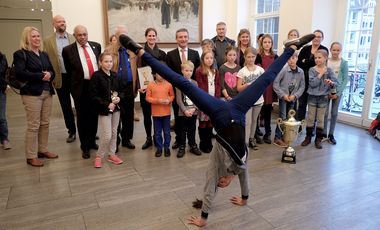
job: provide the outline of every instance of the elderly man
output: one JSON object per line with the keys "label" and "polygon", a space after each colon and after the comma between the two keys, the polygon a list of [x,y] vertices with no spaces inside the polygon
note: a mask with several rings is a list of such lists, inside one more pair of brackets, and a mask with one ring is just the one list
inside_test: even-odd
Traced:
{"label": "elderly man", "polygon": [[93,109],[91,98],[89,96],[89,84],[93,73],[98,70],[98,58],[101,52],[101,46],[99,43],[88,41],[88,33],[86,27],[79,25],[74,28],[74,35],[76,42],[63,48],[62,54],[67,73],[71,76],[71,92],[74,99],[74,102],[77,115],[77,123],[79,136],[81,144],[82,158],[86,159],[90,158],[90,149],[97,149],[98,147],[95,142],[95,140],[97,129],[97,115]]}
{"label": "elderly man", "polygon": [[[121,143],[123,147],[127,147],[129,149],[134,149],[135,145],[130,141],[133,137],[134,127],[134,101],[137,94],[137,56],[128,50],[127,50],[119,44],[107,46],[106,50],[111,53],[112,53],[114,66],[113,67],[113,71],[116,72],[120,82],[122,86],[123,91],[119,93],[120,100],[119,104],[118,104],[121,110],[121,131],[119,128],[120,135],[118,135],[118,140],[121,135]],[[127,34],[127,28],[123,25],[119,25],[116,29],[115,34],[118,39],[121,34]]]}
{"label": "elderly man", "polygon": [[213,37],[212,40],[214,42],[215,46],[215,56],[217,63],[218,68],[225,63],[225,51],[227,47],[227,46],[232,45],[230,46],[235,46],[235,41],[227,37],[226,36],[226,31],[227,31],[225,22],[221,22],[217,23],[216,28],[217,36]]}
{"label": "elderly man", "polygon": [[53,66],[56,76],[53,82],[53,85],[56,90],[59,100],[63,114],[66,127],[69,135],[66,140],[67,144],[68,143],[74,142],[76,138],[76,129],[73,110],[72,107],[70,95],[70,82],[71,76],[67,73],[62,56],[62,52],[63,48],[76,41],[75,40],[74,36],[66,32],[66,22],[64,17],[58,15],[53,18],[53,25],[55,29],[55,33],[54,33],[44,40],[43,45],[44,50],[48,53],[49,58]]}

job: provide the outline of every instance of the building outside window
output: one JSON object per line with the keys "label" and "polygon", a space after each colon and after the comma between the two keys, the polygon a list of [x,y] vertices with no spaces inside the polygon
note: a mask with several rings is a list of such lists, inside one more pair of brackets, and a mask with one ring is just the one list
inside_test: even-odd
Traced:
{"label": "building outside window", "polygon": [[[375,19],[375,12],[376,0],[365,0],[361,1],[349,0],[346,21],[345,40],[343,46],[343,58],[348,61],[349,71],[349,81],[343,94],[340,107],[340,111],[347,112],[351,114],[360,116],[362,112],[363,103],[365,88],[365,84],[367,79],[367,75],[373,28],[373,23]],[[374,98],[372,105],[372,113],[378,110],[380,111],[380,98]],[[375,82],[375,90],[380,87],[380,81],[379,70],[378,70]],[[373,95],[376,97],[376,93]]]}

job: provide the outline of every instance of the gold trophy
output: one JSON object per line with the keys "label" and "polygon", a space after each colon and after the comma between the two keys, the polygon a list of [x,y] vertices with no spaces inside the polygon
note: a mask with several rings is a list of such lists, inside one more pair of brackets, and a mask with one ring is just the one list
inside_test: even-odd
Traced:
{"label": "gold trophy", "polygon": [[284,121],[280,118],[277,119],[277,123],[281,132],[283,135],[284,142],[287,144],[287,148],[286,146],[285,149],[282,154],[282,162],[287,163],[295,164],[296,162],[296,153],[293,147],[289,146],[297,139],[299,132],[299,127],[304,125],[306,123],[303,121],[297,121],[294,117],[296,113],[295,110],[291,109],[288,113],[288,120]]}
{"label": "gold trophy", "polygon": [[[118,92],[116,91],[112,91],[111,96],[111,101],[113,102],[114,99],[118,96]],[[109,113],[113,113],[114,111],[110,109],[109,112]],[[116,106],[117,107],[118,107],[117,103]]]}

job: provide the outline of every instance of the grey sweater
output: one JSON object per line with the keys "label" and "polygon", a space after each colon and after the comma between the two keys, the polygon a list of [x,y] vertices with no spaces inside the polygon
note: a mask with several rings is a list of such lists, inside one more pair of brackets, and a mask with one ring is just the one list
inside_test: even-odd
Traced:
{"label": "grey sweater", "polygon": [[218,191],[218,186],[217,188],[219,178],[223,176],[234,175],[238,175],[241,189],[241,194],[243,199],[248,199],[249,193],[249,179],[247,165],[239,166],[233,162],[229,156],[228,152],[217,142],[215,142],[213,149],[210,155],[208,166],[206,174],[206,183],[204,189],[204,193],[202,209],[202,218],[207,219],[207,217],[213,201]]}
{"label": "grey sweater", "polygon": [[289,95],[293,95],[298,99],[303,93],[305,89],[305,84],[304,73],[302,69],[298,67],[294,72],[289,66],[285,66],[278,75],[275,80],[273,84],[273,88],[276,93],[281,100],[283,96]]}

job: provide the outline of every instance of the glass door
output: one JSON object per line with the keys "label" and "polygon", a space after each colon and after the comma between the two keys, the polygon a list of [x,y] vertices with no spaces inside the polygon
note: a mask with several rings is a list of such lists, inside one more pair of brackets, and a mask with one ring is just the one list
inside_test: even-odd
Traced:
{"label": "glass door", "polygon": [[362,126],[367,126],[375,113],[380,110],[380,95],[376,99],[376,94],[380,84],[379,73],[380,64],[378,59],[379,33],[380,13],[378,12],[380,7],[376,5],[376,0],[364,0],[360,1],[354,0],[348,0],[345,36],[343,47],[343,58],[348,61],[349,73],[349,80],[343,94],[339,109],[339,119],[351,123]]}

